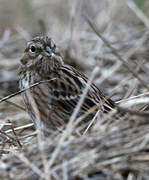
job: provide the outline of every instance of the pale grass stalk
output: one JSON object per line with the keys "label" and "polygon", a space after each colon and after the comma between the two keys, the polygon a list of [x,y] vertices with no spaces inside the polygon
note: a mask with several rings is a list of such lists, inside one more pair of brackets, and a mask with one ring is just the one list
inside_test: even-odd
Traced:
{"label": "pale grass stalk", "polygon": [[35,136],[39,133],[36,131],[32,133],[18,138],[20,140],[21,140],[25,139],[29,137]]}
{"label": "pale grass stalk", "polygon": [[134,80],[131,80],[132,84],[133,85],[129,87],[126,93],[123,98],[125,99],[131,96],[132,94],[133,96],[133,94],[137,88],[138,84],[138,81],[136,79],[132,79]]}
{"label": "pale grass stalk", "polygon": [[83,162],[88,163],[86,162],[91,162],[98,157],[97,152],[96,154],[95,149],[94,149],[90,151],[85,152],[87,153],[81,152],[77,155],[79,156],[75,156],[71,158],[71,159],[66,162],[63,162],[63,164],[58,164],[51,169],[51,174],[53,175],[54,172],[58,170],[63,169],[63,166],[72,166],[73,164],[73,168],[77,167],[78,166],[76,165],[81,163],[81,168],[83,164]]}
{"label": "pale grass stalk", "polygon": [[[85,118],[90,114],[93,112],[97,109],[97,105],[95,106],[94,106],[91,108],[84,114],[76,119],[75,123],[74,121],[75,126],[78,124]],[[100,104],[99,103],[99,105],[100,105]]]}
{"label": "pale grass stalk", "polygon": [[23,164],[25,164],[29,167],[37,174],[42,178],[44,178],[44,175],[40,169],[34,164],[30,161],[27,159],[29,158],[27,158],[22,154],[19,152],[20,153],[15,152],[12,148],[11,153],[13,154],[17,157],[23,162],[25,163]]}
{"label": "pale grass stalk", "polygon": [[[100,84],[104,81],[110,77],[121,67],[122,63],[123,62],[119,62],[119,61],[115,63],[110,69],[106,70],[101,70],[101,77],[95,81],[95,83],[99,83]],[[136,46],[127,51],[123,57],[125,60],[126,61],[128,61],[131,56],[137,52],[145,41],[146,41],[147,37],[140,37],[142,38],[138,41],[137,42]],[[138,71],[142,65],[143,63],[142,61],[138,66],[136,73],[137,71],[138,73]],[[131,74],[130,79],[132,76]]]}
{"label": "pale grass stalk", "polygon": [[[125,95],[124,99],[125,99],[130,96],[135,88],[137,87],[138,83],[137,79],[132,80],[135,82],[132,83],[132,87],[131,85]],[[142,62],[138,64],[136,68],[136,72],[139,72],[139,69],[140,71],[142,64],[145,62]]]}
{"label": "pale grass stalk", "polygon": [[[35,125],[32,123],[30,123],[28,124],[14,128],[14,131],[16,131],[28,128],[33,127]],[[8,129],[10,130],[6,130],[5,133],[11,133],[12,131],[12,129]]]}
{"label": "pale grass stalk", "polygon": [[135,1],[130,0],[128,1],[127,2],[128,7],[136,14],[136,15],[145,25],[148,29],[149,27],[149,20],[147,16],[142,12],[144,11],[141,11],[141,9],[137,7],[135,3],[133,2]]}
{"label": "pale grass stalk", "polygon": [[148,92],[135,96],[125,99],[123,99],[114,103],[118,104],[122,103],[132,100],[139,99],[143,98],[148,95],[149,95],[149,92]]}
{"label": "pale grass stalk", "polygon": [[[119,102],[123,105],[123,107],[133,106],[134,105],[146,103],[147,105],[149,102],[149,97],[144,97],[146,98],[134,98],[130,99],[132,98],[128,99],[126,100],[128,101],[123,101]],[[117,104],[119,104],[118,102]]]}
{"label": "pale grass stalk", "polygon": [[83,133],[83,135],[85,135],[91,126],[99,115],[100,111],[101,110],[98,110],[93,118]]}
{"label": "pale grass stalk", "polygon": [[53,152],[49,161],[49,168],[51,168],[51,167],[59,153],[61,149],[61,147],[63,144],[63,143],[68,136],[72,133],[73,129],[73,123],[76,118],[79,111],[86,95],[87,95],[87,93],[94,78],[99,70],[99,69],[97,66],[93,71],[90,78],[89,79],[87,84],[86,85],[85,90],[84,88],[83,93],[81,97],[82,98],[80,98],[78,103],[72,114],[64,132],[63,133],[60,139],[58,145],[57,143],[57,147],[56,147],[54,152]]}
{"label": "pale grass stalk", "polygon": [[120,80],[122,81],[118,83],[112,90],[109,95],[110,98],[113,94],[117,93],[117,91],[118,89],[123,87],[124,85],[128,83],[128,81],[132,79],[132,75],[129,75],[126,77],[122,80]]}
{"label": "pale grass stalk", "polygon": [[127,60],[123,58],[120,53],[117,52],[117,51],[105,37],[103,36],[102,35],[96,25],[88,16],[84,14],[84,17],[86,21],[87,21],[89,25],[92,29],[97,35],[104,43],[112,52],[115,57],[117,57],[117,58],[121,63],[122,61],[123,66],[137,79],[140,83],[141,84],[147,89],[149,90],[149,87],[144,80],[145,79],[140,78],[140,76],[133,70],[133,66],[132,68],[131,65],[126,61]]}
{"label": "pale grass stalk", "polygon": [[67,169],[68,164],[66,160],[65,163],[64,161],[62,165],[63,175],[63,180],[68,180],[68,173],[67,175],[68,167]]}
{"label": "pale grass stalk", "polygon": [[[97,107],[98,109],[101,108],[102,104],[102,103],[101,101],[98,105],[94,106],[87,111],[86,113],[79,117],[78,117],[74,123],[75,127],[76,126],[84,119],[90,114],[96,111],[97,111],[98,114]],[[105,119],[106,119],[112,115],[113,115],[113,113],[117,112],[113,109],[112,111],[107,114],[106,113],[104,117],[105,117]],[[84,127],[84,123],[83,125],[80,126],[82,127],[77,127],[78,131],[80,129],[78,128],[83,128]],[[100,117],[100,121],[97,122],[102,122],[103,122],[104,118],[102,117],[101,119]],[[89,127],[94,123],[92,122],[93,123],[89,123]],[[95,117],[97,115],[96,113]],[[102,119],[102,121],[101,120]]]}
{"label": "pale grass stalk", "polygon": [[26,91],[28,98],[29,100],[30,98],[31,105],[33,109],[35,116],[37,127],[38,132],[37,134],[38,146],[40,153],[41,151],[41,156],[44,168],[44,179],[46,180],[50,180],[49,172],[48,163],[45,152],[44,151],[45,147],[44,149],[44,143],[42,142],[43,140],[43,133],[41,127],[41,123],[40,114],[36,103],[30,92],[31,91]]}
{"label": "pale grass stalk", "polygon": [[117,61],[110,69],[106,70],[102,69],[104,70],[100,70],[101,72],[101,77],[96,80],[95,83],[101,84],[103,82],[110,77],[119,69],[122,64],[121,62]]}

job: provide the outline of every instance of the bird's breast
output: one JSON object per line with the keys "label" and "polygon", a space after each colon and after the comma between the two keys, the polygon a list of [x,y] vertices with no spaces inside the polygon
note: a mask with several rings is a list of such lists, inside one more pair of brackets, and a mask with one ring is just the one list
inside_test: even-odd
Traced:
{"label": "bird's breast", "polygon": [[27,89],[28,88],[35,83],[40,81],[40,78],[32,72],[29,71],[25,72],[25,73],[21,75],[20,79],[19,84],[20,89]]}

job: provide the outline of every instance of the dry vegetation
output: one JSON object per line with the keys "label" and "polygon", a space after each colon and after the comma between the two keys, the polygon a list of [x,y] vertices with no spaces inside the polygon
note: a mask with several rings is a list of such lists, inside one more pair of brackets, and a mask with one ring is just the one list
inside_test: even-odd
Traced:
{"label": "dry vegetation", "polygon": [[[8,180],[46,179],[44,180],[56,179],[73,180],[77,179],[84,180],[145,180],[149,179],[149,115],[148,111],[149,97],[149,23],[148,12],[149,4],[148,0],[91,0],[55,0],[51,1],[41,0],[32,1],[22,0],[15,0],[11,2],[8,0],[0,0],[0,7],[0,98],[18,91],[18,77],[17,73],[19,65],[19,59],[24,49],[27,40],[37,35],[48,35],[54,38],[62,52],[65,62],[70,64],[78,68],[90,77],[94,77],[94,81],[98,87],[107,93],[116,103],[126,115],[119,116],[118,111],[115,110],[96,120],[90,128],[82,136],[78,133],[82,127],[76,127],[79,120],[75,118],[77,111],[75,111],[68,124],[65,131],[52,133],[49,137],[44,137],[41,132],[37,133],[23,108],[23,103],[20,94],[8,100],[11,102],[4,102],[0,103],[0,179]],[[90,22],[85,19],[83,15],[88,15]],[[95,66],[99,67],[98,72],[96,72]],[[103,40],[103,36],[107,41]]]}

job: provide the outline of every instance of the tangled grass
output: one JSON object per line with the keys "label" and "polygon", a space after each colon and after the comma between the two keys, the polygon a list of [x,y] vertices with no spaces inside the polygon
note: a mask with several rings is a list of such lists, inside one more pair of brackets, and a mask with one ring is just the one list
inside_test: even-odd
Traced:
{"label": "tangled grass", "polygon": [[[85,2],[81,4],[79,1],[69,3],[69,10],[65,13],[69,15],[69,22],[65,16],[60,17],[68,8],[63,6],[63,10],[59,11],[59,0],[53,6],[57,10],[54,24],[51,29],[47,30],[50,26],[54,19],[50,19],[50,23],[47,22],[48,17],[54,17],[54,11],[50,11],[49,16],[45,17],[44,21],[40,21],[40,30],[45,34],[51,33],[58,42],[59,48],[61,49],[65,62],[70,64],[81,70],[91,78],[98,87],[106,92],[116,103],[116,108],[108,114],[97,116],[92,124],[79,126],[76,125],[81,119],[76,119],[76,114],[83,99],[81,99],[68,124],[64,130],[60,130],[52,133],[47,137],[45,137],[39,127],[36,132],[23,107],[22,100],[20,95],[14,97],[0,104],[0,175],[1,179],[21,179],[26,180],[33,179],[43,179],[47,180],[54,179],[66,179],[94,180],[98,179],[103,180],[145,180],[149,179],[149,118],[148,107],[149,97],[148,86],[149,52],[149,21],[141,6],[137,6],[137,1],[125,1],[113,0],[113,2],[100,0],[100,2],[95,0],[93,4]],[[18,81],[17,71],[19,63],[19,57],[25,46],[25,41],[30,38],[31,34],[36,35],[34,31],[30,33],[23,27],[19,27],[15,33],[11,35],[11,30],[5,30],[0,41],[0,91],[1,97],[18,91],[17,81]],[[45,2],[42,4],[39,0],[40,4],[33,4],[30,10],[35,14],[34,19],[48,9]],[[89,19],[87,21],[84,17],[84,13]],[[64,20],[60,26],[60,18]],[[63,38],[58,33],[62,34],[64,29]],[[94,70],[97,65],[99,71]],[[61,27],[58,32],[56,27]],[[41,7],[41,12],[37,7]]]}

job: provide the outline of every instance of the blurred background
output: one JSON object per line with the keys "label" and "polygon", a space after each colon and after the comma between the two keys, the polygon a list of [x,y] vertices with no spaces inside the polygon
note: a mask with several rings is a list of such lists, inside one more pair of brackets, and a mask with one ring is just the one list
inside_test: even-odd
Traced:
{"label": "blurred background", "polygon": [[[106,38],[122,57],[127,60],[131,67],[138,72],[141,78],[143,78],[148,84],[148,69],[149,65],[148,61],[149,53],[149,38],[148,34],[149,22],[148,15],[149,17],[149,0],[127,0],[91,0],[41,0],[15,0],[11,1],[7,0],[0,0],[0,97],[6,96],[19,90],[18,85],[18,79],[19,61],[26,46],[26,42],[36,36],[48,35],[54,39],[62,54],[65,63],[72,65],[89,76],[95,66],[100,68],[99,72],[94,82],[99,88],[111,97],[115,102],[129,97],[137,95],[145,91],[143,87],[131,74],[113,54],[110,50],[96,34],[86,21],[83,15],[87,15],[96,26],[102,35]],[[8,111],[15,124],[16,122],[16,114],[19,123],[24,121],[19,121],[20,116],[30,121],[27,117],[25,111],[24,113],[15,107],[5,102],[0,104],[0,118],[1,122],[9,120]],[[20,95],[12,97],[11,101],[23,105],[22,99]],[[13,113],[14,118],[12,118]]]}
{"label": "blurred background", "polygon": [[[139,12],[135,9],[138,8],[147,18],[149,13],[148,11],[149,4],[149,0],[137,0],[133,1],[117,0],[80,0],[55,0],[51,1],[45,0],[15,0],[11,1],[7,0],[0,0],[0,95],[3,96],[16,91],[18,88],[18,74],[19,60],[26,45],[26,41],[30,40],[33,37],[40,35],[48,35],[54,39],[61,50],[63,56],[65,61],[81,70],[85,71],[85,73],[90,73],[94,66],[99,65],[103,76],[107,76],[104,70],[108,70],[115,62],[107,59],[114,58],[104,44],[91,29],[83,17],[83,14],[88,15],[91,19],[96,24],[100,31],[121,53],[125,53],[131,46],[135,45],[135,40],[141,39],[141,35],[148,27],[148,22],[143,16],[139,17]],[[107,77],[96,82],[102,88],[107,91],[111,85],[115,86],[117,82],[114,82],[114,75],[112,80]],[[123,98],[121,97],[123,96],[115,98],[118,99]]]}
{"label": "blurred background", "polygon": [[[111,50],[103,42],[96,34],[83,17],[86,14],[97,27],[99,32],[105,37],[116,50],[127,62],[136,73],[149,85],[149,0],[10,0],[0,0],[0,98],[6,96],[19,90],[18,85],[18,80],[19,60],[26,46],[26,42],[36,36],[43,35],[47,35],[53,38],[61,51],[65,62],[75,67],[89,76],[95,66],[98,66],[100,69],[98,74],[94,81],[97,86],[116,102],[147,92],[147,91],[113,54]],[[0,127],[5,130],[10,128],[10,121],[14,127],[19,127],[31,123],[26,112],[16,107],[5,102],[0,103]],[[22,97],[20,95],[10,98],[12,102],[23,106]],[[33,127],[26,130],[28,131],[17,130],[18,135],[25,136],[33,131]],[[148,104],[138,104],[133,105],[133,109],[139,107],[139,109],[148,107]],[[13,148],[17,146],[14,144]]]}

